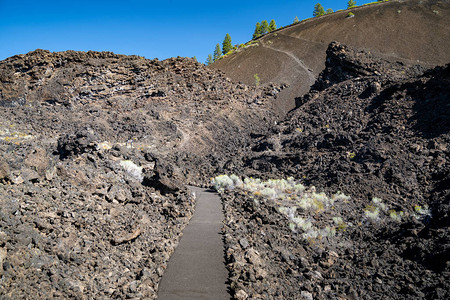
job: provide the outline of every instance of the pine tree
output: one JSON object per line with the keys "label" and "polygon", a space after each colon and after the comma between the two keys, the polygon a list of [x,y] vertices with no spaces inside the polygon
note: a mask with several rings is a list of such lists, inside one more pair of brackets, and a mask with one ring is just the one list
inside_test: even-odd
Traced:
{"label": "pine tree", "polygon": [[255,28],[254,34],[253,35],[253,39],[254,39],[258,38],[261,34],[260,35],[261,27],[261,26],[259,22],[257,22]]}
{"label": "pine tree", "polygon": [[224,39],[222,46],[222,52],[224,55],[229,52],[233,48],[231,38],[229,34],[227,33]]}
{"label": "pine tree", "polygon": [[296,24],[300,22],[297,16],[296,16],[293,22],[293,24]]}
{"label": "pine tree", "polygon": [[348,4],[347,10],[348,9],[356,6],[356,1],[354,0],[349,0],[347,4]]}
{"label": "pine tree", "polygon": [[214,62],[218,60],[219,59],[221,55],[221,50],[219,42],[216,46],[215,51],[214,49],[213,60]]}
{"label": "pine tree", "polygon": [[208,54],[206,62],[206,65],[209,65],[213,63],[213,58],[211,54]]}
{"label": "pine tree", "polygon": [[329,14],[334,12],[333,9],[329,8],[326,10],[326,14]]}
{"label": "pine tree", "polygon": [[269,25],[269,32],[271,32],[277,29],[277,26],[274,19],[272,19]]}
{"label": "pine tree", "polygon": [[260,30],[261,35],[267,34],[269,31],[269,25],[267,21],[268,20],[263,20],[261,23],[261,32]]}
{"label": "pine tree", "polygon": [[325,14],[325,11],[323,7],[320,3],[317,3],[314,7],[313,15],[314,17],[321,16]]}

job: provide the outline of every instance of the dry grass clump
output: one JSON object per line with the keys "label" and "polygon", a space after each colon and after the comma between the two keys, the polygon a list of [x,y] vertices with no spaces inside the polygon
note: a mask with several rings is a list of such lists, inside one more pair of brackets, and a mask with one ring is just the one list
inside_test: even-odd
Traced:
{"label": "dry grass clump", "polygon": [[[212,185],[219,193],[237,189],[244,191],[251,197],[257,206],[262,201],[273,205],[278,213],[286,217],[288,226],[292,232],[298,233],[303,238],[309,240],[321,239],[325,237],[332,237],[341,232],[345,232],[348,227],[375,224],[380,224],[388,222],[400,222],[409,215],[402,211],[398,212],[390,208],[379,198],[374,197],[369,205],[349,214],[344,208],[352,198],[340,192],[330,195],[323,192],[317,192],[314,186],[307,188],[292,177],[285,179],[271,179],[264,181],[256,178],[246,178],[242,180],[236,175],[230,175],[221,175],[212,179]],[[418,218],[424,218],[431,215],[429,210],[416,205],[412,216]]]}

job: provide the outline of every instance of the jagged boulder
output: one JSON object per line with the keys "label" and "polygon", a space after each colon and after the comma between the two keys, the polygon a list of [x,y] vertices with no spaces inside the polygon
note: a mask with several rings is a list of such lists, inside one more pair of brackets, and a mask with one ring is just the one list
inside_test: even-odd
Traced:
{"label": "jagged boulder", "polygon": [[143,184],[154,187],[159,190],[164,194],[178,192],[183,186],[182,180],[183,176],[180,169],[176,166],[167,162],[165,159],[157,158],[155,162],[154,168],[151,170],[146,170],[146,174]]}
{"label": "jagged boulder", "polygon": [[61,137],[58,141],[58,151],[61,157],[64,158],[74,155],[91,152],[97,149],[97,143],[99,139],[98,135],[89,127],[86,127],[79,130],[73,134],[67,134]]}

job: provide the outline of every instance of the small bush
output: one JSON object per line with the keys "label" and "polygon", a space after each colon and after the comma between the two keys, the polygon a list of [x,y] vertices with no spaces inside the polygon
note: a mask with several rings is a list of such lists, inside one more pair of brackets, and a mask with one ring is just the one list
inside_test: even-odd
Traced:
{"label": "small bush", "polygon": [[389,213],[390,218],[395,221],[398,222],[400,222],[401,221],[404,214],[403,211],[398,212],[398,213],[394,210],[390,210]]}
{"label": "small bush", "polygon": [[349,0],[347,4],[347,8],[357,7],[356,6],[356,1],[354,0]]}
{"label": "small bush", "polygon": [[431,213],[429,209],[426,205],[423,207],[419,205],[415,205],[414,208],[415,213],[413,216],[417,219],[421,220],[427,217],[430,217],[431,215]]}
{"label": "small bush", "polygon": [[265,188],[265,189],[261,191],[261,196],[264,197],[268,198],[273,199],[275,198],[277,194],[274,189],[270,188]]}
{"label": "small bush", "polygon": [[257,87],[260,85],[260,78],[258,74],[254,74],[255,84]]}
{"label": "small bush", "polygon": [[212,179],[212,184],[215,190],[216,189],[219,193],[223,193],[226,190],[233,190],[234,188],[242,186],[242,182],[239,177],[233,174],[231,176],[225,175],[220,175]]}
{"label": "small bush", "polygon": [[364,211],[365,215],[369,220],[373,221],[377,221],[379,218],[379,212],[380,214],[379,208],[376,207],[372,205],[370,205],[366,207]]}
{"label": "small bush", "polygon": [[120,164],[128,174],[140,182],[142,182],[144,178],[142,171],[142,167],[137,166],[137,165],[130,160],[122,160],[120,163]]}

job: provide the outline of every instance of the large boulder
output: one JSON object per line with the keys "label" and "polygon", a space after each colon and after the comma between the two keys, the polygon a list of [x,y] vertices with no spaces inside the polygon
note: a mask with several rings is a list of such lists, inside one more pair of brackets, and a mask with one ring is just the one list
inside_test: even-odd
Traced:
{"label": "large boulder", "polygon": [[143,170],[146,174],[143,183],[146,185],[151,186],[158,190],[163,194],[172,193],[179,191],[183,186],[181,179],[182,179],[181,171],[174,165],[169,163],[165,160],[157,158],[153,170]]}
{"label": "large boulder", "polygon": [[58,151],[62,159],[74,155],[78,155],[84,153],[89,153],[97,149],[97,143],[99,139],[98,135],[90,128],[86,127],[81,129],[77,131],[73,134],[68,134],[62,137],[58,141]]}

